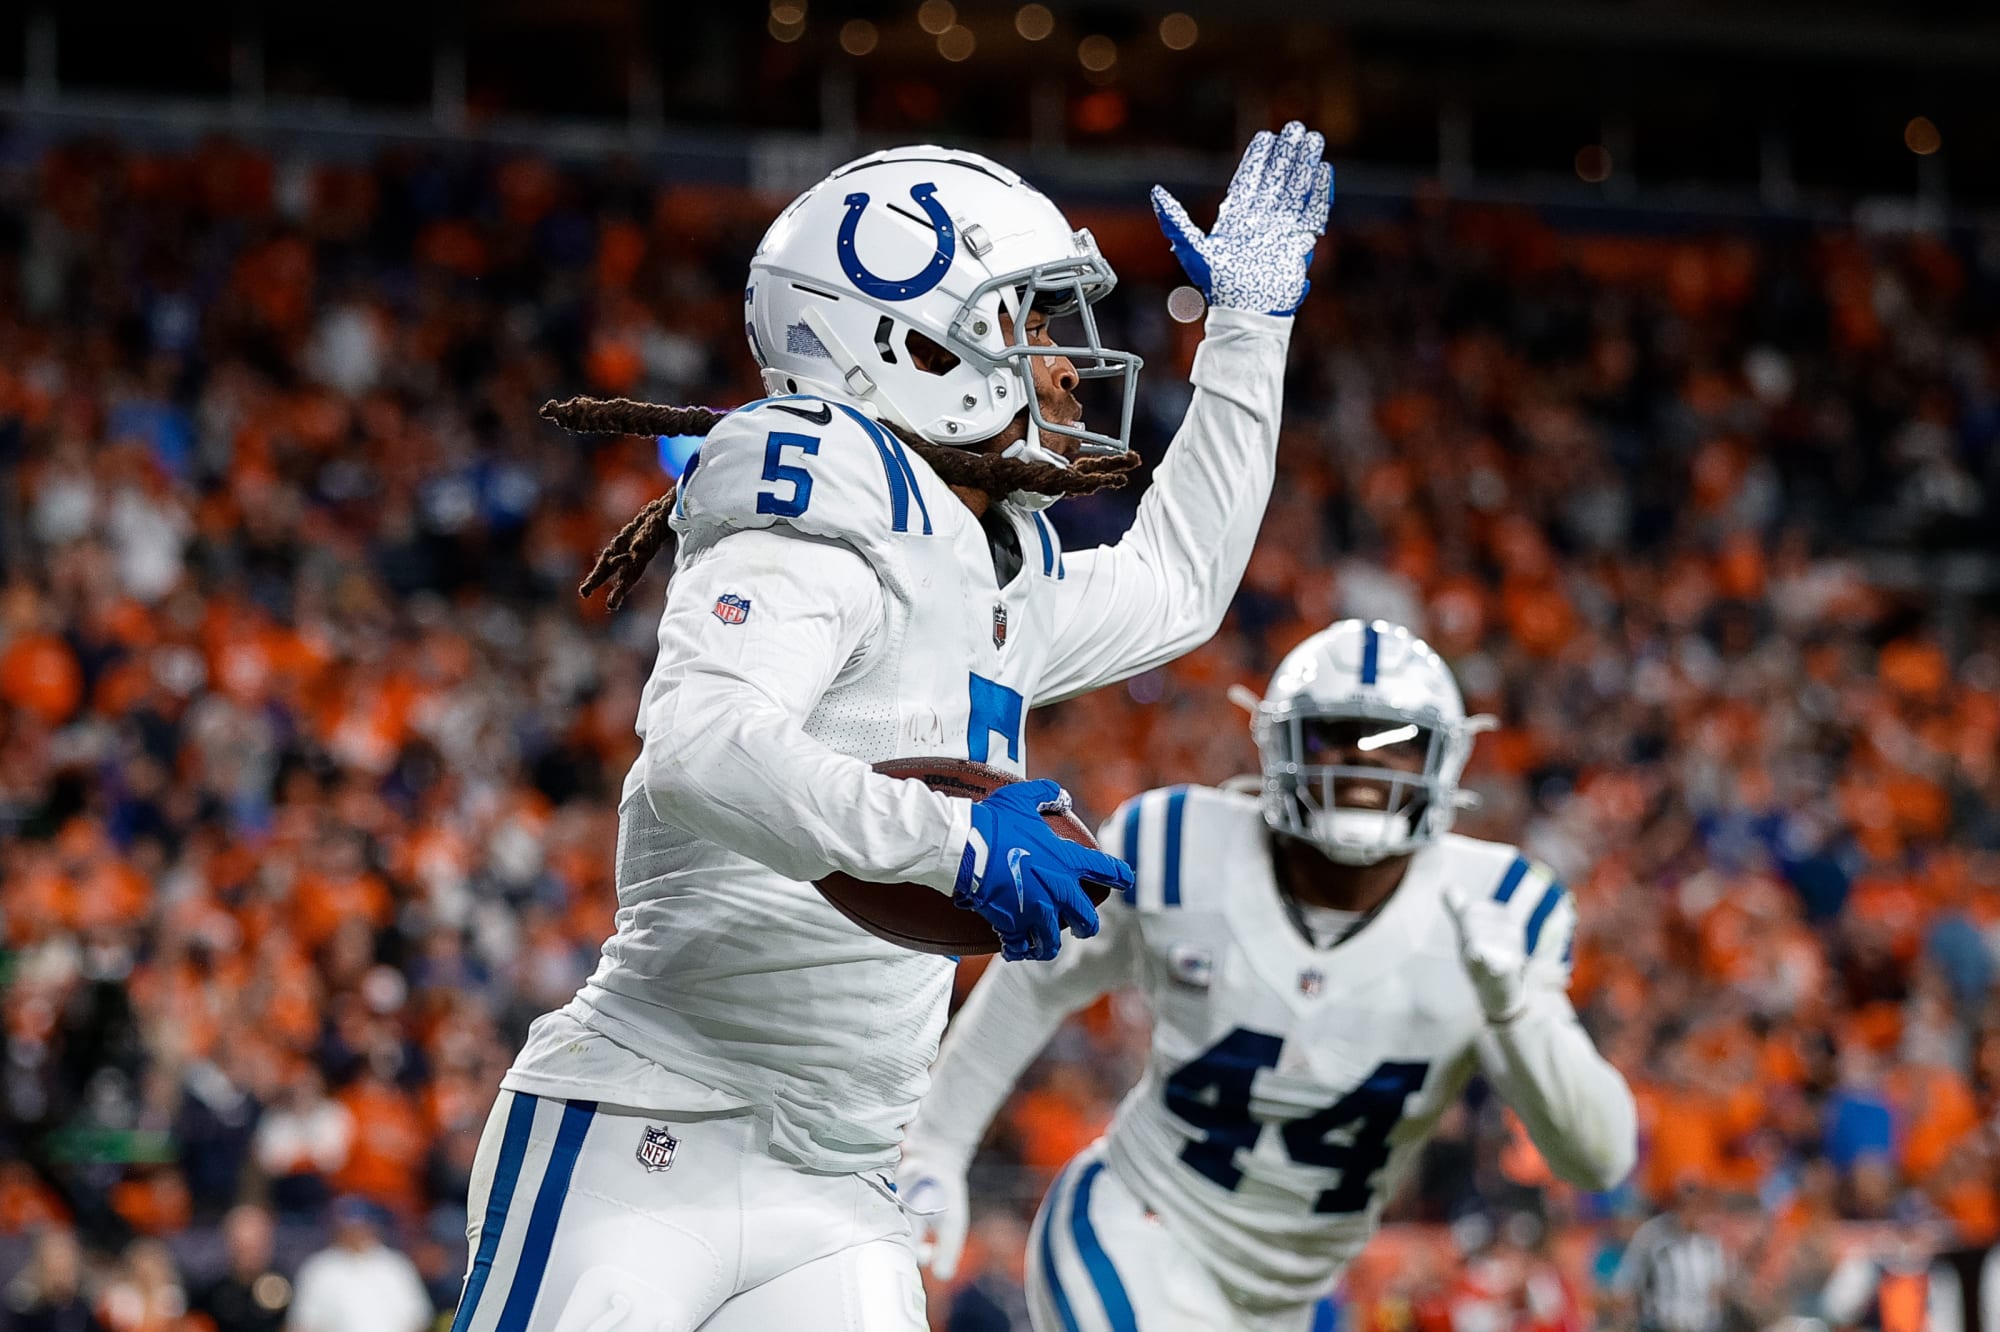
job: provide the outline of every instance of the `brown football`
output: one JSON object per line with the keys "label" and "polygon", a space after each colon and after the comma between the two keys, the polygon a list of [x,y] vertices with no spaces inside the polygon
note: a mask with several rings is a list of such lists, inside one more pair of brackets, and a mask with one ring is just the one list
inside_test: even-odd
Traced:
{"label": "brown football", "polygon": [[[919,883],[871,883],[837,872],[814,884],[826,899],[855,924],[881,938],[916,951],[957,956],[999,953],[1002,944],[990,925],[975,912],[954,906],[949,896]],[[891,759],[874,765],[874,771],[889,776],[923,781],[930,789],[976,801],[1020,777],[982,763],[940,757]],[[1096,844],[1088,826],[1073,813],[1052,813],[1043,815],[1050,828],[1065,839],[1095,849]],[[1095,903],[1101,904],[1110,891],[1106,885],[1086,880],[1083,885]]]}

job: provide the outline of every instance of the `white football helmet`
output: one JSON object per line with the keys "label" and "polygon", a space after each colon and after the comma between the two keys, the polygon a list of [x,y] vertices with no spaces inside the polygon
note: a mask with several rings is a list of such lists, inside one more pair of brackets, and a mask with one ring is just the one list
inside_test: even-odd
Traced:
{"label": "white football helmet", "polygon": [[[1349,864],[1370,864],[1412,852],[1448,831],[1458,809],[1476,804],[1476,797],[1458,787],[1476,735],[1496,724],[1489,716],[1466,717],[1462,695],[1449,669],[1436,652],[1402,626],[1350,618],[1310,636],[1282,660],[1261,702],[1242,690],[1253,704],[1253,733],[1261,755],[1263,814],[1272,830],[1315,843],[1330,859]],[[1386,752],[1404,746],[1423,756],[1420,769],[1328,763],[1321,756],[1331,749]],[[1379,809],[1337,803],[1336,784],[1364,783],[1382,795]]]}
{"label": "white football helmet", "polygon": [[[793,202],[771,225],[752,260],[745,296],[747,334],[769,393],[801,392],[867,403],[879,417],[937,444],[974,444],[1000,432],[1025,406],[1030,413],[1028,437],[1016,451],[1046,462],[1062,460],[1041,446],[1041,435],[1069,435],[1090,452],[1121,453],[1129,442],[1140,357],[1102,346],[1090,307],[1114,287],[1116,278],[1087,230],[1074,229],[1050,200],[1003,166],[976,154],[928,145],[883,150],[844,165]],[[1045,420],[1031,379],[1032,356],[1068,357],[1082,378],[1122,378],[1122,413],[1115,433]],[[1081,331],[1080,345],[1030,346],[1023,316],[1032,307],[1054,319],[1075,315]],[[941,373],[917,368],[906,342],[915,330],[958,358]],[[1002,337],[1001,312],[1010,319],[1012,338]]]}

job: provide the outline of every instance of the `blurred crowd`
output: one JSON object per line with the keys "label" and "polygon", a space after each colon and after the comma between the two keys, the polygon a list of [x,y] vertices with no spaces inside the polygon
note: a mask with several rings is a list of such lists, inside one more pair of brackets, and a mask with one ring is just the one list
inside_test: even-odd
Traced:
{"label": "blurred crowd", "polygon": [[[526,1022],[571,995],[610,927],[614,801],[652,648],[661,570],[613,617],[573,593],[594,549],[663,485],[653,440],[576,441],[536,419],[541,400],[580,391],[725,405],[758,396],[739,315],[744,261],[781,199],[648,180],[635,166],[389,150],[364,163],[281,159],[224,140],[166,154],[89,141],[0,151],[0,945],[5,984],[0,1163],[0,1316],[30,1327],[164,1331],[276,1327],[309,1284],[300,1263],[365,1268],[414,1311],[450,1313],[464,1261],[464,1188],[482,1120]],[[1727,1251],[1732,1317],[1822,1316],[1835,1269],[1884,1233],[1972,1247],[2000,1236],[2000,626],[1992,584],[1939,582],[1911,553],[1969,553],[1990,580],[2000,542],[2000,240],[1759,227],[1625,236],[1560,232],[1532,213],[1422,200],[1334,223],[1295,337],[1280,486],[1225,632],[1176,665],[1036,715],[1029,760],[1100,816],[1138,789],[1252,769],[1245,719],[1223,697],[1337,615],[1382,615],[1426,634],[1502,729],[1482,741],[1467,779],[1485,801],[1462,829],[1522,842],[1566,877],[1583,910],[1574,1000],[1641,1100],[1642,1166],[1618,1194],[1580,1197],[1554,1181],[1498,1104],[1477,1094],[1453,1113],[1393,1213],[1400,1223],[1347,1290],[1341,1316],[1382,1332],[1551,1332],[1636,1317],[1627,1242],[1655,1210],[1681,1207]],[[1143,1058],[1144,1014],[1111,999],[1067,1026],[1012,1102],[974,1176],[984,1207],[964,1280],[936,1294],[939,1327],[1005,1329],[1018,1314],[1022,1229],[1049,1174],[1100,1130]],[[1146,354],[1137,439],[1156,461],[1181,415],[1197,328],[1167,317],[1172,261],[1139,207],[1084,215],[1125,279],[1106,307],[1106,338]],[[1052,513],[1072,546],[1116,539],[1137,493],[1065,502]]]}

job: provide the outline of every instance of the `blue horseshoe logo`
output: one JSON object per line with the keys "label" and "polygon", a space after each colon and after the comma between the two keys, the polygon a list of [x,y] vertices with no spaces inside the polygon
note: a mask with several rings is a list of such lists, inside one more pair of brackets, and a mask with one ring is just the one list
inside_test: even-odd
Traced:
{"label": "blue horseshoe logo", "polygon": [[956,246],[955,228],[943,207],[935,202],[935,183],[922,183],[911,188],[911,198],[924,212],[936,235],[936,250],[926,265],[910,278],[902,281],[887,280],[874,274],[863,265],[856,253],[854,239],[859,219],[871,197],[865,192],[850,193],[844,200],[847,211],[839,226],[837,252],[843,271],[859,290],[874,298],[893,301],[908,300],[927,293],[940,283],[953,262]]}

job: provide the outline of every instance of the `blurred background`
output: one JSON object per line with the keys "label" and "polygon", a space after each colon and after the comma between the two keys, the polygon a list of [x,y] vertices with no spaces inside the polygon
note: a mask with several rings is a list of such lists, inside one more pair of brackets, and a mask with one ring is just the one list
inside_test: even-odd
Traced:
{"label": "blurred background", "polygon": [[[579,391],[727,405],[758,395],[739,320],[746,257],[777,208],[833,165],[880,143],[932,139],[986,150],[1024,171],[1093,229],[1124,280],[1105,309],[1107,339],[1145,354],[1138,447],[1156,461],[1184,409],[1197,328],[1166,313],[1178,274],[1143,202],[1157,180],[1207,216],[1247,135],[1296,116],[1327,133],[1337,201],[1294,343],[1280,481],[1258,552],[1224,633],[1173,667],[1035,715],[1031,759],[1099,817],[1136,790],[1253,768],[1244,721],[1222,696],[1337,615],[1383,615],[1425,633],[1504,728],[1476,752],[1474,833],[1523,842],[1565,876],[1584,912],[1573,998],[1641,1098],[1641,1167],[1614,1195],[1556,1184],[1502,1107],[1474,1088],[1322,1321],[1359,1332],[1580,1332],[1584,1328],[2000,1328],[2000,1275],[1984,1280],[2000,1219],[2000,109],[2000,22],[1990,4],[1491,0],[1060,4],[844,3],[140,4],[66,0],[0,16],[0,1327],[172,1331],[342,1327],[325,1274],[386,1244],[446,1319],[462,1273],[465,1180],[484,1114],[527,1021],[570,996],[610,925],[614,811],[663,584],[656,572],[617,617],[573,595],[590,555],[663,483],[655,440],[577,441],[537,420],[539,402]],[[1020,1329],[1023,1228],[1052,1172],[1101,1128],[1144,1056],[1144,1014],[1112,999],[1065,1028],[997,1124],[974,1178],[983,1210],[965,1275],[931,1302],[938,1329]],[[1137,493],[1066,502],[1052,512],[1071,546],[1116,539]]]}

